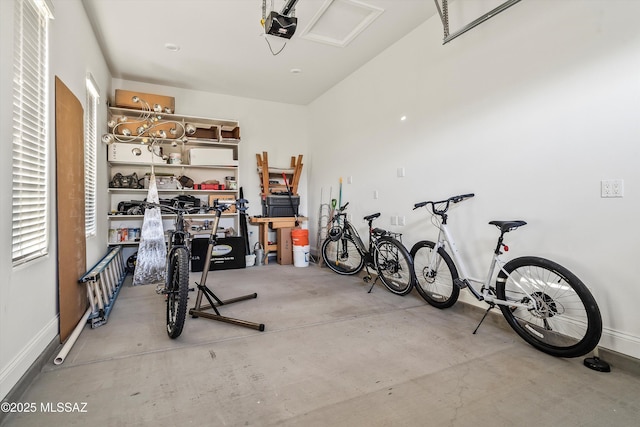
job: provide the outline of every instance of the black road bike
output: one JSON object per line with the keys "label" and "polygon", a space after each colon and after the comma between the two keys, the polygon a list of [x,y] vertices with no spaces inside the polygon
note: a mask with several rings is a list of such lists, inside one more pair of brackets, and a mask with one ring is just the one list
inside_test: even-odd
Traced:
{"label": "black road bike", "polygon": [[[214,211],[215,215],[211,230],[202,274],[200,282],[196,283],[198,290],[195,306],[188,311],[193,318],[203,317],[254,329],[264,331],[266,325],[222,316],[216,307],[258,297],[256,293],[221,301],[206,284],[209,268],[209,263],[213,250],[217,243],[216,233],[222,212],[229,209],[231,205],[236,206],[237,211],[244,215],[246,208],[246,199],[230,200],[219,200],[215,199],[210,207],[196,207],[178,204],[170,205],[141,202],[144,207],[159,207],[162,212],[176,214],[175,230],[170,231],[167,249],[166,280],[164,286],[160,286],[156,291],[160,294],[166,295],[166,328],[168,336],[173,339],[181,335],[186,317],[189,291],[189,263],[190,259],[189,240],[189,232],[186,226],[185,215],[203,212]],[[207,299],[210,305],[202,305],[202,296]]]}
{"label": "black road bike", "polygon": [[400,295],[407,295],[412,289],[415,278],[413,268],[413,261],[408,251],[400,241],[402,235],[371,226],[373,221],[380,216],[380,212],[363,217],[368,224],[369,236],[369,246],[365,246],[356,229],[349,221],[346,211],[347,203],[338,209],[331,221],[331,226],[328,235],[321,248],[322,258],[325,264],[336,273],[343,275],[354,275],[366,267],[367,274],[364,279],[366,283],[371,281],[370,267],[377,272],[376,280],[371,284],[370,293],[378,278],[390,292]]}

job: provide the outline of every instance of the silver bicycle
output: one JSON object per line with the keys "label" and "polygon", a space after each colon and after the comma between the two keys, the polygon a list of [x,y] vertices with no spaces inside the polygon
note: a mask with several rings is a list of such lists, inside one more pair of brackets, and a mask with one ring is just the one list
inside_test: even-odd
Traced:
{"label": "silver bicycle", "polygon": [[[577,357],[587,354],[597,346],[602,332],[601,314],[594,298],[582,281],[567,269],[552,261],[534,256],[524,256],[505,262],[500,258],[509,248],[504,243],[505,234],[525,225],[525,221],[517,220],[488,222],[501,230],[485,280],[472,278],[459,253],[448,225],[447,211],[452,203],[458,203],[474,196],[474,194],[463,194],[439,201],[428,201],[415,204],[414,210],[425,206],[432,216],[432,222],[440,229],[437,242],[424,240],[415,244],[411,250],[417,280],[416,287],[420,295],[431,305],[440,309],[452,306],[458,299],[460,289],[466,288],[480,301],[486,302],[489,306],[475,332],[491,309],[497,305],[508,323],[518,335],[534,347],[553,356],[564,357]],[[495,284],[491,283],[497,269]]]}

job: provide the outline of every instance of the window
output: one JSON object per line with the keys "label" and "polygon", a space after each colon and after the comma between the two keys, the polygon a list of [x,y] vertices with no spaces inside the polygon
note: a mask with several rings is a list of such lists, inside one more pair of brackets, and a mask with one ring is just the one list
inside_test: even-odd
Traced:
{"label": "window", "polygon": [[48,90],[48,22],[52,15],[49,0],[15,0],[15,12],[13,96],[12,181],[12,260],[15,265],[46,255],[48,251],[48,220],[49,216],[47,174],[48,150],[47,146]]}
{"label": "window", "polygon": [[97,113],[99,98],[99,91],[92,75],[88,73],[86,81],[86,102],[85,113],[84,158],[85,168],[84,172],[85,190],[85,237],[96,236],[96,210],[96,174],[97,128]]}

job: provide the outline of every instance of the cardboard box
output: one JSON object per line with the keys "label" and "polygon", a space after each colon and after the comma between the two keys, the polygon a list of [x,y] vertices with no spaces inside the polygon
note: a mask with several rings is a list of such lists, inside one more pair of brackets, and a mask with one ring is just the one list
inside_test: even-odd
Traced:
{"label": "cardboard box", "polygon": [[143,104],[133,102],[133,97],[137,96],[142,100],[149,104],[150,108],[153,110],[156,104],[160,105],[163,113],[165,113],[165,108],[169,108],[173,114],[175,111],[175,98],[161,95],[150,94],[133,91],[115,89],[115,106],[120,108],[141,109]]}
{"label": "cardboard box", "polygon": [[221,134],[221,138],[224,140],[240,140],[240,128],[238,127],[231,128],[227,127],[222,127],[220,134]]}
{"label": "cardboard box", "polygon": [[[208,203],[212,207],[215,199],[222,200],[231,200],[235,201],[236,199],[235,195],[219,195],[211,194],[213,195],[209,195]],[[234,213],[236,212],[236,208],[235,204],[228,207],[230,208],[222,212],[224,213]]]}
{"label": "cardboard box", "polygon": [[[210,262],[209,271],[214,270],[237,269],[246,267],[245,248],[245,244],[242,237],[228,237],[224,238],[218,238]],[[204,267],[209,238],[194,238],[192,240],[191,255],[191,271],[194,272],[202,271]]]}
{"label": "cardboard box", "polygon": [[194,134],[188,137],[192,138],[211,140],[219,140],[218,134],[218,127],[212,126],[208,128],[200,127],[196,124],[196,130]]}
{"label": "cardboard box", "polygon": [[132,143],[113,143],[108,146],[108,161],[113,162],[142,163],[146,164],[151,162],[160,163],[165,163],[162,159],[162,147],[154,147],[155,155],[151,153],[151,146],[146,144]]}
{"label": "cardboard box", "polygon": [[232,166],[238,166],[238,160],[234,159],[234,150],[231,148],[191,148],[189,151],[189,165],[203,165]]}
{"label": "cardboard box", "polygon": [[289,265],[293,263],[293,250],[291,234],[291,228],[279,228],[276,230],[277,250],[277,260],[278,264],[285,265]]}

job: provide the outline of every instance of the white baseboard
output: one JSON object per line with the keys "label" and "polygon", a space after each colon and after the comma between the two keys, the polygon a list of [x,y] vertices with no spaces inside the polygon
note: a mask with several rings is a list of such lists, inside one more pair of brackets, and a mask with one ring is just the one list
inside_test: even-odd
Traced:
{"label": "white baseboard", "polygon": [[23,348],[7,365],[2,367],[0,371],[0,400],[4,399],[7,395],[29,369],[51,342],[58,334],[58,318],[57,316],[52,319],[41,329],[39,333],[30,340]]}
{"label": "white baseboard", "polygon": [[640,337],[607,328],[603,328],[603,331],[599,346],[640,360]]}

